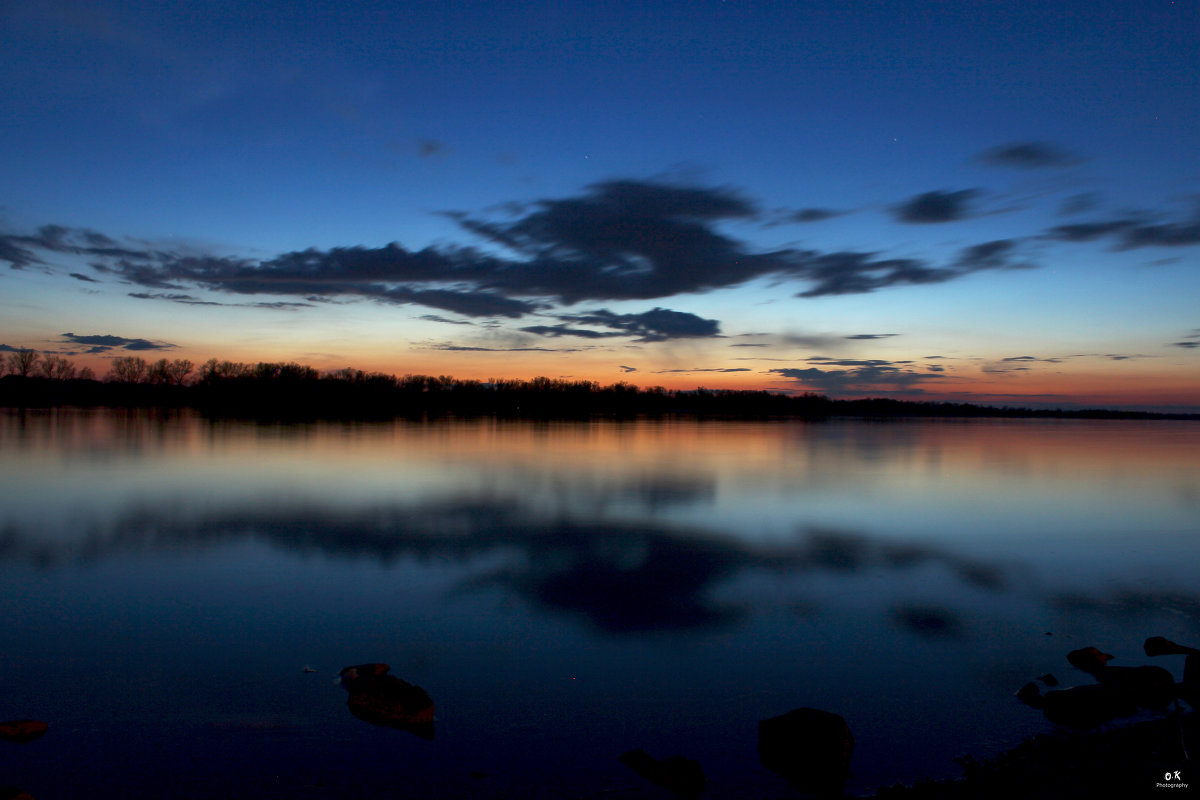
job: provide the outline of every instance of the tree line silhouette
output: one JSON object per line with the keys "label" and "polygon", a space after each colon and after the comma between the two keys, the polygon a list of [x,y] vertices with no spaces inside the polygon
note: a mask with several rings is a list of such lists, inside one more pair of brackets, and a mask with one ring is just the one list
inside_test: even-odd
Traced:
{"label": "tree line silhouette", "polygon": [[293,362],[243,363],[213,358],[196,367],[191,360],[162,358],[152,362],[136,356],[115,357],[101,380],[86,366],[79,368],[62,356],[18,348],[0,360],[0,407],[81,406],[195,408],[212,415],[284,418],[417,418],[443,416],[497,416],[519,418],[573,418],[683,415],[752,418],[1041,417],[1045,418],[1200,419],[1200,414],[1169,414],[1101,409],[1039,409],[984,406],[964,403],[905,401],[887,398],[836,400],[812,392],[794,395],[759,390],[671,389],[638,386],[622,381],[606,385],[594,381],[547,378],[478,380],[408,374],[401,376],[346,368],[322,373],[313,367]]}

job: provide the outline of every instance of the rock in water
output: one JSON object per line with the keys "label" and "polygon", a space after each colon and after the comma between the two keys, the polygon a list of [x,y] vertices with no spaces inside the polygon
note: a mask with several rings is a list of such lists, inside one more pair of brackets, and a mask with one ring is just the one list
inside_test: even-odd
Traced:
{"label": "rock in water", "polygon": [[1102,685],[1086,685],[1063,690],[1054,690],[1042,695],[1042,706],[1045,716],[1053,723],[1079,729],[1093,728],[1118,717],[1132,716],[1137,710],[1136,704],[1127,692]]}
{"label": "rock in water", "polygon": [[1147,639],[1144,644],[1144,651],[1148,656],[1175,655],[1191,655],[1200,654],[1200,650],[1190,647],[1178,644],[1161,636],[1155,636]]}
{"label": "rock in water", "polygon": [[340,671],[341,681],[349,694],[347,704],[352,714],[372,724],[406,730],[431,741],[434,737],[434,703],[425,689],[386,673],[391,669],[388,664],[374,663],[347,667]]}
{"label": "rock in water", "polygon": [[680,756],[675,756],[660,760],[654,758],[641,749],[625,752],[619,757],[620,761],[640,776],[653,783],[663,787],[677,795],[692,800],[699,798],[704,789],[706,781],[701,766],[697,761]]}
{"label": "rock in water", "polygon": [[0,800],[34,800],[33,797],[18,787],[6,786],[0,786]]}
{"label": "rock in water", "polygon": [[30,742],[42,736],[48,729],[47,723],[35,720],[13,720],[15,721],[0,722],[0,740],[19,743]]}
{"label": "rock in water", "polygon": [[844,719],[839,715],[813,708],[800,708],[774,718],[760,721],[758,750],[760,762],[764,767],[782,776],[795,788],[825,796],[840,796],[850,775],[849,770],[855,739]]}
{"label": "rock in water", "polygon": [[1087,647],[1071,651],[1067,655],[1067,660],[1074,666],[1083,671],[1094,675],[1096,671],[1104,668],[1113,657],[1111,654],[1107,654],[1094,647]]}

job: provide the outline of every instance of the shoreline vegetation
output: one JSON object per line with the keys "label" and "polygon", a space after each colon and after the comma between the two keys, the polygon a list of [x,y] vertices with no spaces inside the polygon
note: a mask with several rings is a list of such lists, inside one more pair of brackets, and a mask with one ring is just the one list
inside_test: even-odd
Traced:
{"label": "shoreline vegetation", "polygon": [[600,417],[685,416],[728,418],[825,419],[830,418],[957,418],[1144,419],[1200,420],[1200,414],[1166,413],[1104,409],[1042,409],[986,406],[963,403],[909,401],[882,397],[838,400],[811,393],[792,395],[765,391],[708,389],[670,390],[660,387],[640,387],[623,381],[606,385],[594,381],[545,378],[472,380],[444,376],[392,375],[347,368],[325,373],[294,362],[261,362],[250,364],[211,359],[196,369],[191,361],[161,359],[150,364],[138,357],[114,358],[110,372],[98,380],[87,367],[78,371],[63,357],[22,350],[7,354],[0,379],[0,406],[26,408],[65,406],[136,408],[195,409],[209,415],[284,418],[375,419],[490,416],[510,418],[571,419]]}

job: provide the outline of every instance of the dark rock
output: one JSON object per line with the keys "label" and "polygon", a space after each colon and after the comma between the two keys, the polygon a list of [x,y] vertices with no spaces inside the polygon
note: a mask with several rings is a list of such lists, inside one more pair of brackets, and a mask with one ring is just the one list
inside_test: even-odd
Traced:
{"label": "dark rock", "polygon": [[660,760],[652,757],[643,750],[637,749],[622,754],[618,760],[641,777],[672,792],[678,796],[694,800],[700,796],[704,789],[706,781],[700,764],[694,760],[678,755]]}
{"label": "dark rock", "polygon": [[1034,708],[1041,709],[1045,708],[1045,702],[1036,683],[1032,682],[1028,682],[1016,693],[1016,697],[1026,704]]}
{"label": "dark rock", "polygon": [[1170,672],[1160,667],[1154,666],[1128,667],[1114,667],[1106,666],[1094,672],[1096,677],[1102,685],[1124,693],[1138,706],[1159,710],[1164,709],[1175,696],[1174,679]]}
{"label": "dark rock", "polygon": [[1048,673],[1038,677],[1038,680],[1042,681],[1047,687],[1055,687],[1059,685],[1059,680],[1052,674]]}
{"label": "dark rock", "polygon": [[1067,656],[1067,660],[1078,669],[1093,674],[1098,670],[1106,666],[1107,662],[1113,659],[1112,655],[1103,653],[1095,647],[1087,647],[1071,651]]}
{"label": "dark rock", "polygon": [[1044,714],[1052,723],[1080,729],[1092,728],[1118,717],[1130,716],[1136,713],[1137,705],[1126,692],[1103,685],[1090,685],[1051,691],[1042,696]]}
{"label": "dark rock", "polygon": [[1185,662],[1183,681],[1184,684],[1200,689],[1200,654],[1189,654]]}
{"label": "dark rock", "polygon": [[825,796],[840,796],[847,780],[855,740],[844,719],[839,715],[813,708],[800,708],[774,718],[760,721],[758,749],[760,762],[764,767],[785,778],[795,788]]}
{"label": "dark rock", "polygon": [[1200,650],[1178,644],[1160,636],[1148,638],[1144,644],[1144,650],[1147,656],[1176,655],[1191,655],[1200,654]]}
{"label": "dark rock", "polygon": [[34,800],[33,797],[18,787],[4,786],[0,786],[0,800]]}
{"label": "dark rock", "polygon": [[47,723],[35,720],[14,720],[12,721],[0,722],[0,740],[19,743],[31,742],[45,734],[48,729]]}
{"label": "dark rock", "polygon": [[424,689],[387,673],[391,669],[387,664],[373,663],[344,668],[340,673],[342,685],[349,693],[347,704],[353,715],[375,725],[395,728],[408,731],[429,740],[434,739],[434,705],[432,699]]}

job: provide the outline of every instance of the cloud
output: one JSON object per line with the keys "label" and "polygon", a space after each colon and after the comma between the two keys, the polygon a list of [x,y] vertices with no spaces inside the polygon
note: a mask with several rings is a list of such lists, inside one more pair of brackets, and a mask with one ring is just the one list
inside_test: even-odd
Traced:
{"label": "cloud", "polygon": [[146,257],[143,249],[123,247],[115,240],[101,233],[87,229],[52,224],[41,226],[34,235],[0,234],[0,260],[8,261],[11,267],[17,269],[44,262],[33,254],[32,249],[38,249],[53,252],[108,258],[140,259]]}
{"label": "cloud", "polygon": [[23,348],[13,347],[6,344],[0,344],[0,352],[19,352],[26,349],[31,349],[29,348]]}
{"label": "cloud", "polygon": [[793,222],[802,223],[809,223],[821,221],[840,216],[848,212],[824,208],[805,208],[794,211],[788,214],[787,219]]}
{"label": "cloud", "polygon": [[[586,338],[605,338],[619,336],[636,336],[637,342],[659,342],[677,338],[698,338],[719,336],[719,321],[702,318],[694,314],[657,307],[650,311],[637,314],[616,314],[604,309],[584,313],[558,316],[564,323],[553,326],[531,326],[522,328],[523,331],[545,336],[574,336]],[[610,329],[605,331],[571,327],[572,324],[592,325]]]}
{"label": "cloud", "polygon": [[[144,244],[129,247],[92,230],[43,225],[34,236],[0,236],[0,256],[17,268],[39,261],[38,251],[82,254],[98,275],[166,294],[137,296],[186,303],[196,288],[233,295],[293,296],[314,301],[366,300],[395,305],[418,305],[472,317],[517,319],[552,307],[586,302],[647,300],[732,287],[763,277],[809,283],[801,297],[864,293],[895,286],[941,283],[981,269],[1012,267],[1010,245],[993,241],[965,249],[959,259],[941,267],[923,259],[886,257],[874,252],[804,250],[792,248],[762,251],[719,230],[724,222],[759,220],[757,205],[731,189],[633,180],[613,180],[591,185],[579,195],[493,209],[490,219],[448,212],[465,233],[478,238],[486,248],[450,243],[412,251],[395,242],[380,247],[354,246],[294,251],[263,259],[197,254]],[[903,205],[900,216],[913,221],[941,221],[961,217],[975,190],[927,193]],[[563,320],[558,335],[570,335],[582,323]],[[670,338],[682,333],[660,329],[647,329]],[[555,335],[553,325],[543,335]]]}
{"label": "cloud", "polygon": [[639,371],[635,367],[624,365],[618,365],[621,370],[626,373],[629,373]]}
{"label": "cloud", "polygon": [[61,334],[63,341],[73,344],[90,345],[91,349],[87,352],[96,353],[105,352],[114,348],[120,348],[130,351],[162,350],[174,348],[178,345],[162,342],[154,342],[144,339],[123,337],[109,334],[79,335],[69,332]]}
{"label": "cloud", "polygon": [[1114,249],[1126,250],[1152,246],[1163,247],[1182,247],[1200,244],[1200,204],[1189,218],[1174,222],[1152,222],[1147,215],[1133,214],[1090,222],[1056,226],[1045,231],[1043,236],[1050,239],[1071,242],[1087,242],[1107,238],[1114,239]]}
{"label": "cloud", "polygon": [[1009,143],[986,150],[977,157],[980,162],[995,166],[1034,169],[1066,167],[1080,163],[1082,159],[1075,155],[1052,144],[1036,141]]}
{"label": "cloud", "polygon": [[22,269],[31,265],[44,263],[34,255],[32,251],[27,248],[19,246],[13,242],[13,237],[0,237],[0,261],[7,261],[12,269]]}
{"label": "cloud", "polygon": [[458,352],[579,352],[581,348],[553,348],[531,347],[513,347],[503,348],[476,346],[456,345],[448,343],[430,345],[430,349]]}
{"label": "cloud", "polygon": [[1100,197],[1098,193],[1092,192],[1088,192],[1070,196],[1063,200],[1058,212],[1059,216],[1068,216],[1096,209],[1100,204]]}
{"label": "cloud", "polygon": [[417,141],[417,155],[422,158],[427,158],[442,154],[446,152],[447,147],[445,143],[435,139],[427,138],[423,138]]}
{"label": "cloud", "polygon": [[510,222],[493,222],[455,215],[463,228],[522,257],[516,268],[499,271],[484,282],[491,288],[557,298],[568,305],[584,300],[626,300],[649,299],[736,285],[763,275],[788,272],[794,267],[785,252],[752,253],[744,244],[715,231],[715,222],[756,218],[757,206],[730,190],[627,180],[616,180],[592,185],[582,197],[538,201],[522,217]]}
{"label": "cloud", "polygon": [[466,320],[454,320],[432,314],[426,314],[419,317],[421,319],[449,324],[462,325],[471,325],[472,323]]}
{"label": "cloud", "polygon": [[750,368],[681,368],[677,369],[666,369],[653,371],[656,374],[679,373],[713,372],[724,373],[745,372],[752,371]]}
{"label": "cloud", "polygon": [[1008,357],[1001,359],[1002,362],[1033,362],[1056,363],[1061,363],[1063,359],[1061,358],[1039,358],[1032,356],[1024,355],[1026,356]]}
{"label": "cloud", "polygon": [[898,336],[901,334],[893,333],[886,333],[884,334],[857,334],[845,336],[843,338],[851,340],[875,340]]}
{"label": "cloud", "polygon": [[838,396],[860,396],[884,393],[900,393],[921,394],[924,390],[918,385],[927,381],[943,379],[944,375],[897,367],[888,362],[875,360],[867,361],[838,361],[826,360],[821,362],[823,366],[854,365],[852,369],[824,370],[816,367],[802,368],[775,368],[767,371],[794,380],[807,390]]}
{"label": "cloud", "polygon": [[178,293],[156,293],[132,292],[127,296],[138,299],[163,299],[184,304],[193,305],[202,305],[219,306],[225,304],[214,301],[207,301],[201,300],[191,295]]}
{"label": "cloud", "polygon": [[1016,262],[1012,260],[1020,240],[1008,239],[1001,239],[966,247],[961,250],[955,266],[965,272],[970,272],[988,269],[1004,269],[1027,268],[1033,265],[1023,262]]}
{"label": "cloud", "polygon": [[73,272],[69,273],[69,277],[71,277],[81,281],[95,283],[100,283],[95,279],[88,276],[80,273]]}
{"label": "cloud", "polygon": [[896,221],[915,224],[942,223],[956,221],[968,218],[969,214],[968,207],[971,201],[981,193],[976,188],[956,191],[933,191],[918,195],[892,208]]}
{"label": "cloud", "polygon": [[1192,349],[1200,347],[1200,341],[1194,340],[1185,340],[1172,343],[1171,346]]}

